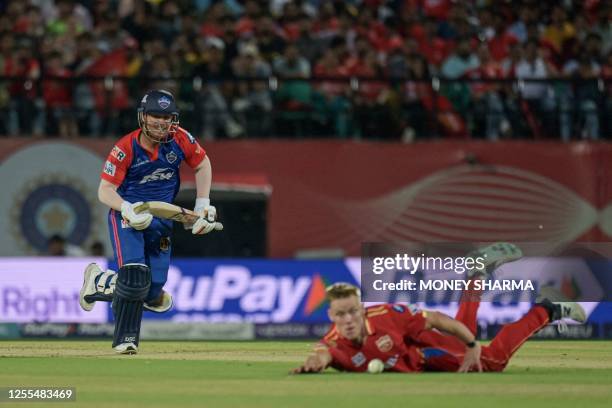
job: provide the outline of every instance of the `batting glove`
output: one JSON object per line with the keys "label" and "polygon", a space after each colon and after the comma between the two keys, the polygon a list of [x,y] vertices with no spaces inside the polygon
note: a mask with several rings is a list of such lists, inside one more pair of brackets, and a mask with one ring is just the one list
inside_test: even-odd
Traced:
{"label": "batting glove", "polygon": [[124,201],[121,206],[121,212],[122,216],[128,223],[131,227],[137,230],[143,230],[149,227],[151,223],[153,218],[152,214],[145,212],[137,214],[133,208],[143,203],[142,202],[132,203],[134,204]]}
{"label": "batting glove", "polygon": [[201,216],[194,224],[192,228],[192,234],[197,235],[201,235],[206,234],[214,230],[220,230],[224,227],[216,221],[217,214],[215,206],[210,205],[210,199],[206,198],[197,198],[194,212]]}

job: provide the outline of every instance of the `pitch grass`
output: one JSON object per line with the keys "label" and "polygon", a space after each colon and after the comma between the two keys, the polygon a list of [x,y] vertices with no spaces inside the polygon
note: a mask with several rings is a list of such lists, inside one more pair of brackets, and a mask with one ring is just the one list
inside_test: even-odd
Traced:
{"label": "pitch grass", "polygon": [[[612,341],[532,341],[523,346],[504,373],[469,374],[437,373],[415,374],[356,374],[340,373],[330,370],[318,375],[288,375],[289,370],[300,363],[312,344],[301,342],[143,342],[138,356],[114,356],[107,341],[0,341],[0,387],[61,386],[77,387],[77,402],[53,403],[52,407],[215,407],[335,407],[476,407],[499,408],[508,407],[571,408],[612,407]],[[0,403],[0,406],[37,407],[50,404],[38,403]]]}

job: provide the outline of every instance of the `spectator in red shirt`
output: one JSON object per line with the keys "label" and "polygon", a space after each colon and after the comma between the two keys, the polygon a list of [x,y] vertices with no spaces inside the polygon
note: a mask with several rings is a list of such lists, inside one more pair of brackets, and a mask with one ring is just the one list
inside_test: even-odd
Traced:
{"label": "spectator in red shirt", "polygon": [[355,116],[363,136],[367,138],[382,139],[388,139],[397,136],[399,132],[399,102],[396,94],[392,92],[386,79],[386,69],[379,59],[375,51],[370,49],[359,54],[351,73],[362,79],[359,83],[359,87],[354,94],[354,102]]}
{"label": "spectator in red shirt", "polygon": [[403,142],[411,142],[417,137],[429,137],[428,127],[432,119],[427,111],[423,101],[434,99],[434,94],[431,85],[429,68],[427,62],[423,56],[415,52],[412,52],[407,55],[407,63],[406,76],[408,80],[404,82],[402,87],[401,96],[403,111],[403,121],[402,125],[403,129],[402,138]]}
{"label": "spectator in red shirt", "polygon": [[252,35],[255,29],[256,25],[256,20],[260,17],[261,13],[261,8],[258,2],[254,0],[247,0],[244,4],[244,13],[241,18],[239,18],[236,24],[236,31],[239,36],[247,37]]}
{"label": "spectator in red shirt", "polygon": [[65,66],[63,62],[61,53],[55,51],[46,57],[45,77],[51,77],[44,80],[42,85],[45,104],[48,112],[52,118],[57,124],[58,135],[63,138],[78,137],[78,129],[74,114],[71,109],[72,105],[72,95],[71,88],[65,80],[71,78],[72,74]]}
{"label": "spectator in red shirt", "polygon": [[494,17],[495,31],[494,36],[489,40],[488,44],[491,57],[496,61],[501,61],[508,56],[509,52],[511,46],[518,43],[518,39],[511,33],[507,29],[504,17],[498,14]]}
{"label": "spectator in red shirt", "polygon": [[433,17],[439,20],[446,20],[452,5],[450,0],[422,0],[422,7],[425,15],[429,17]]}
{"label": "spectator in red shirt", "polygon": [[[490,140],[498,140],[502,134],[508,134],[510,130],[510,124],[505,115],[502,94],[502,85],[498,83],[488,82],[473,82],[471,85],[471,93],[476,112],[475,117],[475,122],[480,122],[480,119],[484,118],[485,125],[480,127],[485,129],[485,137]],[[491,58],[489,48],[486,44],[482,44],[478,49],[478,58],[480,62],[480,66],[473,70],[467,72],[465,76],[471,79],[503,79],[503,70],[501,64],[497,61]]]}
{"label": "spectator in red shirt", "polygon": [[427,19],[422,26],[415,26],[412,32],[412,36],[416,38],[419,43],[419,52],[424,55],[429,63],[430,64],[437,67],[445,60],[452,48],[452,44],[449,42],[437,36],[437,22],[433,19]]}
{"label": "spectator in red shirt", "polygon": [[39,95],[40,64],[34,56],[34,49],[32,41],[27,37],[17,38],[10,54],[4,61],[4,74],[19,78],[12,81],[8,88],[10,97],[9,116],[7,127],[11,135],[24,134],[33,134],[37,136],[42,136],[45,128],[43,102]]}
{"label": "spectator in red shirt", "polygon": [[340,64],[340,58],[338,54],[338,48],[329,48],[324,51],[322,56],[315,66],[313,71],[315,80],[323,79],[315,82],[316,91],[322,98],[323,107],[319,110],[327,116],[326,121],[332,121],[335,134],[342,138],[346,138],[349,134],[351,125],[349,116],[350,104],[350,91],[347,72]]}

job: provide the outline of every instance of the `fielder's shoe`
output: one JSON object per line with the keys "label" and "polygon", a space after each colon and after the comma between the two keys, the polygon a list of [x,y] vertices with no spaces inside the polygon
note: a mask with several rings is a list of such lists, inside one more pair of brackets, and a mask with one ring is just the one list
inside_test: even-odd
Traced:
{"label": "fielder's shoe", "polygon": [[103,272],[96,263],[90,263],[86,268],[84,274],[84,278],[82,287],[80,291],[79,303],[83,310],[87,311],[91,311],[95,305],[95,301],[90,302],[85,299],[86,296],[90,296],[96,294],[97,290],[95,280],[96,276],[97,276]]}
{"label": "fielder's shoe", "polygon": [[[551,322],[568,318],[577,322],[582,323],[586,322],[587,317],[585,311],[580,304],[571,301],[558,291],[552,287],[547,286],[542,288],[536,302],[540,305],[546,308],[549,312],[549,318]],[[563,324],[559,326],[562,328]]]}
{"label": "fielder's shoe", "polygon": [[137,354],[138,350],[137,346],[133,343],[122,343],[114,347],[114,350],[119,354],[123,354],[130,355]]}
{"label": "fielder's shoe", "polygon": [[471,269],[467,272],[467,276],[470,278],[480,274],[485,278],[489,278],[492,273],[500,266],[505,263],[511,262],[522,258],[523,254],[520,248],[511,243],[499,242],[473,251],[466,255],[466,257],[476,258],[480,257],[484,259],[485,270],[475,269]]}

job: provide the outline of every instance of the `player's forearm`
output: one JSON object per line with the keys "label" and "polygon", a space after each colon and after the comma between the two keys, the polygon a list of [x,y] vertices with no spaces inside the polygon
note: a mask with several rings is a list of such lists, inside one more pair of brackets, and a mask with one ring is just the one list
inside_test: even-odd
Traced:
{"label": "player's forearm", "polygon": [[324,368],[328,367],[331,363],[333,358],[330,352],[326,350],[322,351],[319,351],[315,352],[315,354]]}
{"label": "player's forearm", "polygon": [[305,362],[303,366],[302,366],[305,372],[319,372],[323,370],[329,366],[332,361],[332,357],[328,350],[317,350],[312,354],[307,357]]}
{"label": "player's forearm", "polygon": [[116,191],[116,187],[109,183],[104,183],[104,182],[100,184],[98,191],[98,198],[101,202],[109,207],[118,211],[121,211],[121,206],[124,200]]}
{"label": "player's forearm", "polygon": [[210,161],[207,155],[200,165],[196,169],[195,173],[196,193],[196,198],[209,198],[211,188],[212,180],[212,169]]}
{"label": "player's forearm", "polygon": [[431,327],[452,335],[456,337],[466,344],[471,343],[475,341],[475,336],[471,332],[464,324],[441,313],[435,312],[428,312],[427,320]]}

